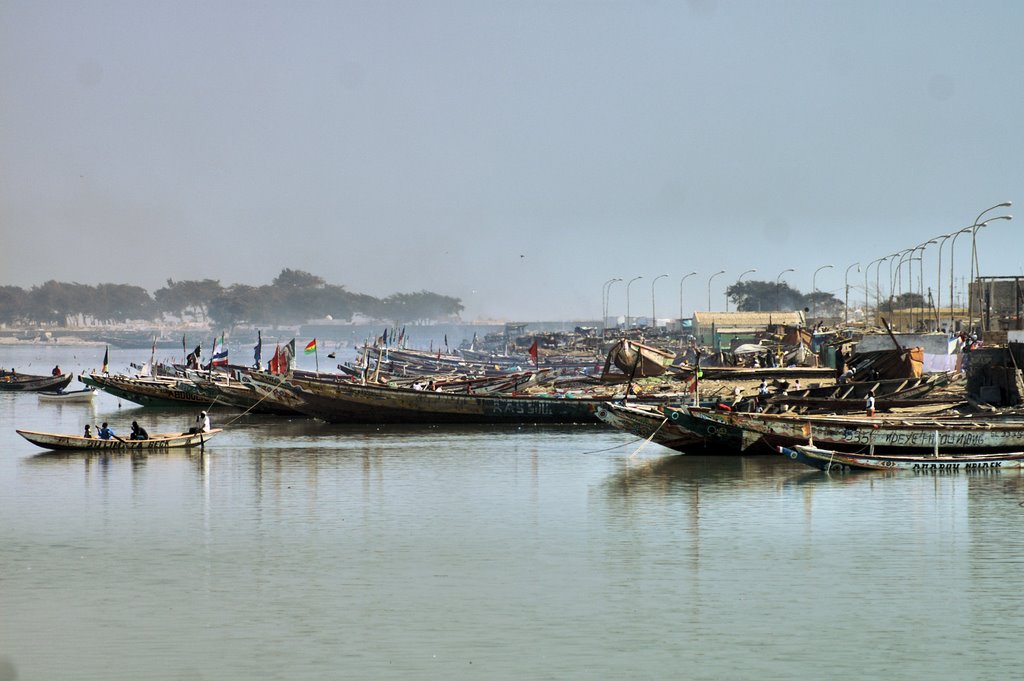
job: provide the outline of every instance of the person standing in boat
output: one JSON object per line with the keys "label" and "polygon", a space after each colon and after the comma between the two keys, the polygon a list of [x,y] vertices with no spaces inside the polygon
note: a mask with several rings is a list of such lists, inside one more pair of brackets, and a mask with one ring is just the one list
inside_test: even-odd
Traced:
{"label": "person standing in boat", "polygon": [[875,397],[874,390],[870,390],[867,395],[865,404],[866,408],[866,415],[869,417],[875,417]]}
{"label": "person standing in boat", "polygon": [[63,373],[62,372],[60,368],[59,365],[56,365],[51,372],[52,376],[59,376]]}

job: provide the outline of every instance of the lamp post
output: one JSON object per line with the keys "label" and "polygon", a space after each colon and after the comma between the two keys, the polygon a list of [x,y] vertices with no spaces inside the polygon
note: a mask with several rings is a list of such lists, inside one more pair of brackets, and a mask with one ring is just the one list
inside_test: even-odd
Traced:
{"label": "lamp post", "polygon": [[710,276],[708,282],[708,311],[711,312],[711,282],[713,278],[721,274],[725,273],[724,269],[720,271],[715,273]]}
{"label": "lamp post", "polygon": [[868,276],[868,272],[872,264],[879,264],[876,268],[876,317],[878,312],[879,299],[878,284],[878,270],[885,257],[876,259],[868,263],[864,270],[865,282],[865,304],[864,308],[865,324],[867,320],[868,311],[870,306],[869,301]]}
{"label": "lamp post", "polygon": [[683,283],[688,277],[693,276],[697,274],[697,272],[693,271],[682,277],[680,281],[679,294],[680,325],[682,331],[682,321],[684,317],[683,298],[682,292],[683,290]]}
{"label": "lamp post", "polygon": [[[924,255],[927,245],[939,243],[934,238],[921,244],[917,247],[922,251],[918,259],[919,265],[919,291],[921,298],[921,316],[920,320],[923,324],[925,313],[925,304],[926,304],[924,292],[923,265]],[[911,280],[911,292],[913,291],[912,272],[912,267],[910,276]],[[911,317],[913,325],[913,311]]]}
{"label": "lamp post", "polygon": [[628,337],[630,326],[630,303],[629,288],[633,282],[643,278],[642,276],[637,276],[632,279],[627,283],[626,296],[627,307],[626,316],[625,323],[626,321],[626,333]]}
{"label": "lamp post", "polygon": [[[972,284],[976,276],[980,276],[980,270],[977,266],[976,235],[980,228],[996,220],[1004,219],[1008,220],[1012,220],[1012,215],[1007,215],[990,218],[984,222],[979,224],[978,220],[984,213],[999,207],[1008,207],[1013,204],[1010,202],[1004,202],[983,211],[975,220],[975,224],[972,230],[971,274],[969,281]],[[970,283],[968,285],[968,297],[969,303],[968,314],[969,324],[973,324],[973,296],[970,296]]]}
{"label": "lamp post", "polygon": [[785,274],[789,272],[794,272],[796,268],[789,268],[782,271],[778,276],[776,282],[776,309],[781,312],[780,301],[780,283],[781,277]]}
{"label": "lamp post", "polygon": [[[937,327],[941,324],[940,315],[942,291],[941,277],[942,273],[942,248],[947,240],[963,232],[970,231],[971,227],[967,227],[961,230],[944,235],[940,237],[938,253],[937,285],[936,289],[938,302],[936,312],[936,323]],[[950,323],[949,330],[952,330],[952,300],[950,306]]]}
{"label": "lamp post", "polygon": [[817,291],[816,286],[816,276],[818,272],[824,269],[834,268],[833,264],[829,264],[820,267],[815,270],[812,276],[812,317],[816,317],[816,295],[815,295]]}
{"label": "lamp post", "polygon": [[891,317],[894,310],[894,304],[896,284],[892,268],[893,262],[893,258],[899,258],[896,274],[898,275],[902,266],[902,262],[905,255],[910,252],[911,249],[906,249],[887,256],[889,259],[889,281],[890,285],[889,296],[889,312]]}
{"label": "lamp post", "polygon": [[[845,286],[844,291],[845,291],[844,300],[844,325],[848,325],[848,306],[849,288],[848,277],[850,269],[855,266],[857,267],[857,272],[860,272],[859,262],[847,267],[845,272],[844,279]],[[866,278],[866,271],[865,276]]]}
{"label": "lamp post", "polygon": [[657,281],[661,278],[669,276],[667,274],[657,275],[653,281],[652,279],[651,292],[652,309],[651,326],[652,329],[656,328],[655,300],[655,285]]}
{"label": "lamp post", "polygon": [[[758,271],[755,269],[750,269],[740,274],[736,281],[737,286],[738,286],[743,276],[750,273],[755,273]],[[725,303],[725,311],[728,312],[729,297],[726,292]]]}
{"label": "lamp post", "polygon": [[602,338],[604,338],[605,334],[609,300],[610,298],[610,287],[616,282],[623,280],[620,278],[614,278],[605,282],[602,289],[602,320],[601,324],[602,332]]}

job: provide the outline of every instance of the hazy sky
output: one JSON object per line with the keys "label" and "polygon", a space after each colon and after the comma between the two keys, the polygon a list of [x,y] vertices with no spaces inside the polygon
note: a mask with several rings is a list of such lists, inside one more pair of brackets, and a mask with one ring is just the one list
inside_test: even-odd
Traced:
{"label": "hazy sky", "polygon": [[[682,287],[685,312],[707,308],[710,274],[713,309],[724,309],[724,288],[749,268],[745,279],[782,280],[807,292],[818,266],[817,287],[842,297],[845,269],[960,229],[991,204],[1013,199],[1021,219],[994,223],[977,234],[980,264],[984,275],[1024,274],[1024,51],[1024,2],[911,1],[447,1],[393,2],[0,0],[0,283],[30,288],[47,280],[128,283],[155,290],[168,280],[215,278],[223,284],[267,284],[284,268],[303,269],[355,291],[377,296],[425,290],[463,298],[466,318],[549,319],[598,317],[606,280],[642,276],[629,290],[632,315],[650,314],[653,282],[659,318],[679,315],[681,276],[696,269]],[[610,314],[626,313],[626,285],[611,286]],[[968,238],[956,240],[956,276],[967,275]],[[925,277],[937,285],[937,246],[925,250]],[[851,297],[863,297],[864,277],[850,269]],[[949,241],[943,250],[943,290],[948,287]]]}

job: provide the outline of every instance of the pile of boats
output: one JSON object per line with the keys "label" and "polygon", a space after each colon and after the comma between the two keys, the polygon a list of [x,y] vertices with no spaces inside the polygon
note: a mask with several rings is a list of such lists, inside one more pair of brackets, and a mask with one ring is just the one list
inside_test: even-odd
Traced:
{"label": "pile of boats", "polygon": [[[968,407],[959,373],[837,382],[833,370],[803,367],[719,367],[716,371],[676,364],[670,353],[626,340],[614,344],[603,361],[595,356],[564,358],[542,365],[535,354],[526,359],[367,347],[355,363],[338,365],[339,372],[323,373],[288,369],[282,374],[241,366],[213,366],[199,370],[178,365],[162,368],[153,375],[84,374],[79,377],[89,391],[100,390],[143,406],[233,410],[249,413],[310,417],[341,424],[504,424],[603,423],[679,452],[713,454],[782,453],[790,459],[828,471],[860,468],[932,470],[1020,467],[1024,461],[1024,418],[1014,413],[980,415]],[[878,416],[864,416],[865,398],[873,397]],[[800,389],[799,380],[817,379],[814,385]]]}

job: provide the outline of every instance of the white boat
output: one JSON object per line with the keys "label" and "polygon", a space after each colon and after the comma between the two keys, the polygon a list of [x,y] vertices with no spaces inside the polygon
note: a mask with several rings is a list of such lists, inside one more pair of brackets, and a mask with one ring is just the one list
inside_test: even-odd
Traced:
{"label": "white boat", "polygon": [[151,435],[148,440],[128,440],[117,437],[111,439],[87,438],[79,435],[57,434],[23,430],[15,431],[30,442],[46,449],[59,450],[105,451],[112,450],[158,450],[174,448],[202,447],[211,438],[224,429],[213,429],[207,432],[197,433],[164,433]]}
{"label": "white boat", "polygon": [[85,403],[91,402],[98,392],[96,388],[84,388],[86,389],[71,391],[45,392],[38,392],[39,399],[42,401],[52,402]]}
{"label": "white boat", "polygon": [[970,452],[938,454],[874,454],[842,452],[818,448],[810,445],[797,445],[792,447],[779,446],[778,451],[793,460],[827,472],[844,472],[854,470],[909,470],[917,472],[941,473],[983,471],[1003,469],[1019,469],[1024,467],[1024,452],[986,453],[982,454]]}

